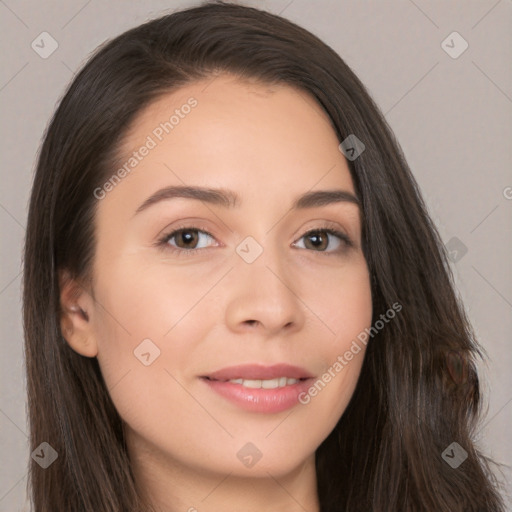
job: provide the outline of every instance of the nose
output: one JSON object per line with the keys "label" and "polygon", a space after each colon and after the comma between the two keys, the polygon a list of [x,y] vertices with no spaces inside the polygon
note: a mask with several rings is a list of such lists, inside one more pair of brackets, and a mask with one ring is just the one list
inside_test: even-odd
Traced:
{"label": "nose", "polygon": [[282,256],[276,251],[271,251],[265,247],[261,256],[250,264],[238,257],[235,261],[235,267],[230,273],[228,296],[226,311],[226,324],[232,331],[240,333],[259,330],[261,335],[267,337],[279,335],[288,335],[301,329],[304,324],[305,309],[300,296],[300,290],[295,289],[293,279],[290,268],[285,265]]}

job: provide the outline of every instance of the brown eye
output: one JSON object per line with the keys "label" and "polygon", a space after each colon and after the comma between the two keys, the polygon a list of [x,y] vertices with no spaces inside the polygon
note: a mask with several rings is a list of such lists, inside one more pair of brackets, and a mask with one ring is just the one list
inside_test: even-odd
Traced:
{"label": "brown eye", "polygon": [[181,248],[190,249],[194,249],[197,243],[199,238],[197,230],[184,229],[182,230],[176,231],[173,237],[175,239],[177,247]]}
{"label": "brown eye", "polygon": [[319,230],[308,233],[304,237],[307,242],[305,244],[306,248],[316,249],[321,251],[325,251],[329,243],[329,239],[326,230]]}
{"label": "brown eye", "polygon": [[172,250],[178,251],[191,252],[208,247],[208,238],[213,240],[214,238],[211,234],[204,230],[192,227],[183,227],[172,232],[164,236],[160,243],[162,245]]}
{"label": "brown eye", "polygon": [[345,248],[354,246],[353,244],[348,236],[341,232],[330,228],[325,228],[321,229],[317,229],[309,231],[300,238],[305,241],[302,248],[312,250],[316,252],[322,252],[327,254],[338,253]]}

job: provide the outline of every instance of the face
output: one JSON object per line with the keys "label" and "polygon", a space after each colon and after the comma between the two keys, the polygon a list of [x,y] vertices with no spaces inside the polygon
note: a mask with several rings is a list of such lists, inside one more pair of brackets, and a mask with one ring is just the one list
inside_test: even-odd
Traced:
{"label": "face", "polygon": [[[212,81],[197,82],[161,98],[141,113],[123,143],[119,164],[111,173],[117,176],[97,191],[97,244],[94,263],[93,301],[84,303],[89,317],[82,340],[87,338],[88,356],[96,356],[113,401],[125,424],[133,455],[151,457],[154,463],[197,471],[248,476],[283,475],[314,459],[315,450],[334,428],[352,396],[364,358],[364,346],[349,360],[345,355],[360,332],[371,325],[372,307],[368,269],[361,247],[361,217],[348,167],[327,116],[311,97],[288,86],[263,86],[223,74]],[[79,341],[72,346],[80,352]]]}

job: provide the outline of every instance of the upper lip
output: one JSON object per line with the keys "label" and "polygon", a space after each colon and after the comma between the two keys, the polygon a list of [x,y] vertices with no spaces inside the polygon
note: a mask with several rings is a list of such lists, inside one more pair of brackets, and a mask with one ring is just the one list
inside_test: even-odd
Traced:
{"label": "upper lip", "polygon": [[235,379],[266,380],[281,377],[300,379],[310,378],[314,376],[303,368],[283,363],[268,366],[260,364],[247,364],[228,367],[218,370],[204,376],[212,380],[221,380],[225,381]]}

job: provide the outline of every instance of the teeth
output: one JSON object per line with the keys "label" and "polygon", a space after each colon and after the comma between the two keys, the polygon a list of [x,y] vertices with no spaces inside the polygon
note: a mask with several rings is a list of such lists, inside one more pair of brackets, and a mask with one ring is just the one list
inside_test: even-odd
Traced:
{"label": "teeth", "polygon": [[265,380],[258,380],[234,379],[228,381],[230,382],[242,385],[245,387],[256,389],[260,388],[267,389],[274,389],[279,387],[283,387],[287,385],[292,385],[298,382],[298,379],[282,377],[273,379]]}

